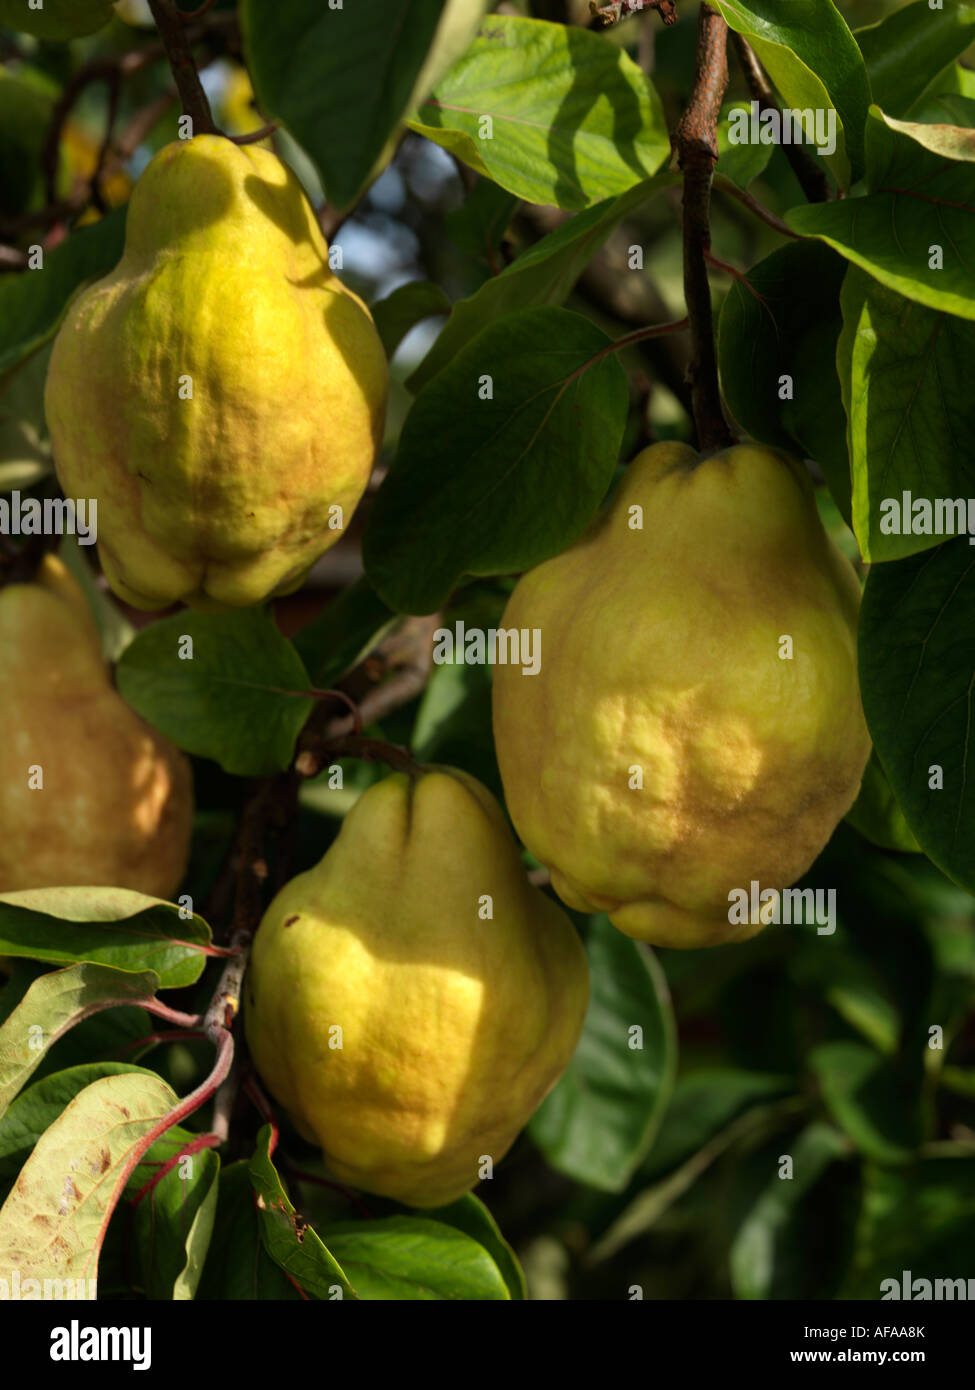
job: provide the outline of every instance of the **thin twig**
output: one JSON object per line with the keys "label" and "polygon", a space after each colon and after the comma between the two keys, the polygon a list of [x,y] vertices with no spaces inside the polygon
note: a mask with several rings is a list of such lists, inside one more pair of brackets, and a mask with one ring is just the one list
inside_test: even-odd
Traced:
{"label": "thin twig", "polygon": [[241,135],[230,136],[231,141],[238,145],[247,145],[259,142],[274,134],[279,128],[277,122],[270,122],[256,131]]}
{"label": "thin twig", "polygon": [[713,187],[733,197],[747,208],[757,217],[780,234],[795,239],[799,239],[798,235],[785,223],[750,194],[728,178],[716,172],[713,179]]}
{"label": "thin twig", "polygon": [[678,18],[676,0],[614,0],[611,4],[597,5],[594,0],[590,0],[589,7],[594,26],[607,27],[638,14],[651,10],[656,10],[665,26],[676,24]]}
{"label": "thin twig", "polygon": [[194,134],[218,133],[206,94],[201,84],[188,33],[184,25],[184,19],[173,0],[147,0],[158,30],[180,95],[183,111],[191,120]]}
{"label": "thin twig", "polygon": [[[801,145],[790,143],[781,146],[809,202],[826,202],[830,196],[829,182],[818,158],[810,155]],[[758,101],[760,111],[771,110],[780,111],[771,85],[759,62],[753,49],[742,35],[733,33],[733,42],[740,67],[754,98]]]}
{"label": "thin twig", "polygon": [[726,51],[727,23],[709,4],[700,5],[697,54],[692,98],[674,133],[673,142],[684,178],[683,223],[684,289],[693,345],[689,373],[699,447],[704,451],[726,447],[735,441],[723,414],[719,388],[710,287],[705,256],[710,249],[710,196],[713,171],[718,156],[717,123],[728,76]]}

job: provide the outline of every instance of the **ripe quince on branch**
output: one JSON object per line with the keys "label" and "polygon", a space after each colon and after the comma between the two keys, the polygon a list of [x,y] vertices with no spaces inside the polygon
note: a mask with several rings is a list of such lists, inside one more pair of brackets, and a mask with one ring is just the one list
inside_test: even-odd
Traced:
{"label": "ripe quince on branch", "polygon": [[497,1162],[563,1070],[575,1049],[588,1003],[588,968],[580,942],[565,913],[528,882],[504,815],[486,787],[455,769],[430,767],[415,778],[398,772],[369,788],[347,815],[338,837],[317,866],[293,879],[272,901],[258,930],[245,991],[247,1040],[259,1071],[302,1135],[319,1146],[338,1180],[420,1208],[451,1203],[476,1184],[484,1155]]}
{"label": "ripe quince on branch", "polygon": [[366,486],[382,437],[388,374],[384,351],[367,308],[333,274],[320,226],[296,176],[273,153],[204,134],[166,147],[155,156],[136,185],[128,209],[125,252],[117,268],[74,300],[54,344],[44,401],[59,481],[67,497],[97,498],[99,555],[110,585],[120,597],[140,609],[158,609],[179,600],[204,609],[250,606],[299,587],[314,561],[339,538]]}
{"label": "ripe quince on branch", "polygon": [[101,653],[97,631],[81,589],[60,560],[46,556],[34,582],[9,584],[0,591],[0,704],[4,718],[4,735],[0,743],[0,893],[59,886],[106,885],[132,889],[166,899],[178,888],[187,864],[192,815],[191,771],[187,759],[125,703],[113,687]]}
{"label": "ripe quince on branch", "polygon": [[504,612],[503,627],[541,629],[541,669],[530,677],[514,666],[495,667],[493,691],[495,743],[509,812],[526,847],[551,870],[552,884],[565,903],[582,911],[606,911],[623,933],[661,946],[694,947],[747,938],[764,924],[729,922],[729,891],[789,886],[808,869],[856,797],[871,747],[859,696],[856,641],[860,588],[855,572],[823,530],[809,477],[797,461],[771,448],[741,445],[701,458],[685,444],[653,445],[632,462],[608,510],[576,545],[521,577]]}

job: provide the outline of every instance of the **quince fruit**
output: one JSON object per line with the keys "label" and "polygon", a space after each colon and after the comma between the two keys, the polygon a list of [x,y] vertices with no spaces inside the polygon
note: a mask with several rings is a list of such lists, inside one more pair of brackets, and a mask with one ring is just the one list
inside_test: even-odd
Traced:
{"label": "quince fruit", "polygon": [[128,888],[166,899],[177,889],[187,866],[192,814],[191,770],[184,755],[136,715],[113,688],[101,652],[97,630],[80,587],[60,560],[46,555],[34,582],[9,584],[0,591],[0,707],[4,712],[4,736],[0,746],[0,893],[59,886],[104,885]]}
{"label": "quince fruit", "polygon": [[257,932],[246,988],[246,1034],[257,1068],[302,1135],[319,1146],[338,1181],[419,1207],[447,1205],[475,1185],[482,1155],[498,1161],[565,1067],[578,1041],[588,1001],[588,968],[580,942],[566,915],[528,881],[499,803],[476,779],[453,769],[430,767],[415,779],[398,772],[369,788],[347,815],[338,837],[317,866],[293,879],[272,901]]}
{"label": "quince fruit", "polygon": [[754,936],[772,912],[772,899],[764,900],[759,922],[729,921],[729,892],[786,888],[807,870],[856,796],[871,747],[859,696],[855,635],[861,590],[855,572],[822,529],[809,476],[798,462],[771,448],[741,445],[701,458],[685,444],[667,442],[645,450],[630,466],[611,505],[577,544],[521,577],[507,605],[502,626],[541,632],[541,669],[534,677],[511,665],[495,667],[493,689],[495,743],[510,816],[526,847],[550,869],[552,885],[565,903],[581,911],[605,911],[624,934],[661,946],[698,947]]}
{"label": "quince fruit", "polygon": [[74,299],[55,341],[47,379],[45,406],[59,480],[66,496],[98,499],[98,550],[107,579],[118,596],[139,609],[158,609],[180,600],[200,609],[246,607],[299,588],[314,561],[339,538],[366,485],[382,439],[388,372],[383,348],[367,308],[334,276],[317,219],[295,175],[273,153],[203,134],[161,149],[139,179],[128,206],[125,253],[114,271]]}

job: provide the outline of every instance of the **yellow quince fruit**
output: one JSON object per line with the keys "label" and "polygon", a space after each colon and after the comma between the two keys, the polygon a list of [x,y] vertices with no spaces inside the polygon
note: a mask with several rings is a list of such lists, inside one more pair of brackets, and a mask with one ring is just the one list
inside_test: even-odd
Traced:
{"label": "yellow quince fruit", "polygon": [[609,508],[576,545],[521,577],[507,605],[502,626],[541,633],[541,671],[525,676],[518,665],[499,665],[494,669],[493,701],[495,742],[509,813],[526,847],[551,870],[552,884],[564,902],[581,911],[605,911],[625,934],[660,946],[695,947],[748,938],[768,920],[775,902],[765,899],[759,921],[737,921],[730,892],[786,888],[808,869],[856,797],[870,748],[858,687],[856,635],[860,588],[855,572],[822,529],[809,476],[796,461],[773,449],[742,444],[702,458],[686,445],[668,442],[648,448],[631,464]]}
{"label": "yellow quince fruit", "polygon": [[47,378],[45,406],[59,481],[67,497],[97,498],[99,555],[113,591],[136,608],[157,609],[179,600],[209,610],[248,606],[299,588],[314,561],[340,537],[365,488],[382,438],[388,371],[382,346],[367,308],[335,277],[316,216],[293,172],[267,150],[238,146],[220,136],[202,135],[161,149],[139,179],[128,206],[125,252],[116,270],[74,299],[56,339]]}
{"label": "yellow quince fruit", "polygon": [[337,1180],[420,1208],[445,1205],[475,1186],[484,1157],[498,1161],[564,1069],[577,1044],[588,1001],[588,968],[580,942],[566,915],[529,882],[499,804],[476,779],[453,769],[430,767],[415,778],[397,772],[371,787],[348,813],[337,838],[318,865],[293,879],[272,901],[258,930],[246,985],[246,1036],[258,1070],[303,1137],[320,1145]]}
{"label": "yellow quince fruit", "polygon": [[81,589],[61,561],[50,554],[41,563],[35,582],[11,584],[0,590],[0,704],[4,717],[4,734],[0,744],[0,893],[60,886],[104,885],[128,888],[166,899],[179,887],[187,865],[193,804],[190,766],[183,754],[134,713],[112,686],[101,652],[97,631]]}

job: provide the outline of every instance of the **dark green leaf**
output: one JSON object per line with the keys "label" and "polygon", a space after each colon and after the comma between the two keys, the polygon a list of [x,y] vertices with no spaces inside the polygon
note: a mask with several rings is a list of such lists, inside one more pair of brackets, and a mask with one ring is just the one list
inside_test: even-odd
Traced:
{"label": "dark green leaf", "polygon": [[44,268],[0,276],[0,375],[16,365],[55,334],[72,294],[87,281],[102,276],[112,269],[121,257],[124,241],[125,209],[118,209],[104,216],[97,224],[74,232],[56,249],[44,252]]}
{"label": "dark green leaf", "polygon": [[397,618],[382,601],[365,578],[361,578],[331,600],[317,617],[294,635],[294,646],[307,669],[312,685],[317,689],[328,689],[343,675],[358,663],[380,640]]}
{"label": "dark green leaf", "polygon": [[606,1191],[622,1191],[652,1142],[669,1100],[676,1065],[676,1034],[667,986],[654,954],[621,933],[604,917],[593,918],[587,942],[591,973],[591,999],[582,1035],[567,1070],[530,1121],[528,1131],[553,1167],[575,1179]]}
{"label": "dark green leaf", "polygon": [[866,717],[877,753],[911,829],[925,853],[954,880],[975,893],[975,774],[971,733],[975,631],[975,550],[961,537],[915,557],[870,569],[864,596],[859,637],[860,680]]}
{"label": "dark green leaf", "polygon": [[[870,195],[792,209],[785,215],[788,224],[802,235],[819,237],[883,284],[918,303],[973,320],[975,314],[975,131],[895,121],[872,106],[867,126],[867,173]],[[932,247],[942,248],[943,267],[931,265]]]}
{"label": "dark green leaf", "polygon": [[918,852],[920,848],[897,801],[886,775],[874,750],[867,765],[857,799],[845,819],[867,839],[873,843],[887,849],[905,852]]}
{"label": "dark green leaf", "polygon": [[397,457],[377,496],[364,539],[363,554],[369,579],[388,605],[402,612],[427,613],[440,607],[463,574],[486,575],[524,570],[568,547],[590,521],[609,484],[617,459],[627,406],[626,378],[604,334],[586,319],[560,308],[519,310],[484,330],[419,394],[403,428]]}
{"label": "dark green leaf", "polygon": [[263,112],[282,121],[318,166],[330,202],[342,208],[352,202],[373,171],[405,113],[425,97],[444,70],[463,52],[485,8],[478,0],[359,0],[337,9],[318,0],[277,0],[271,7],[262,0],[243,0],[244,51]]}
{"label": "dark green leaf", "polygon": [[646,1158],[640,1165],[639,1177],[650,1182],[656,1181],[692,1157],[720,1132],[747,1110],[793,1093],[795,1083],[792,1078],[765,1074],[728,1067],[714,1067],[678,1079],[658,1134]]}
{"label": "dark green leaf", "polygon": [[259,1217],[255,1207],[254,1191],[246,1162],[237,1162],[223,1169],[219,1180],[215,1220],[201,1280],[196,1295],[197,1301],[255,1300],[301,1301],[301,1293],[265,1251],[261,1238]]}
{"label": "dark green leaf", "polygon": [[187,1300],[195,1297],[211,1237],[217,1201],[220,1158],[212,1149],[192,1153],[160,1177],[161,1167],[187,1150],[197,1136],[177,1125],[150,1147],[128,1182],[127,1195],[133,1204],[130,1237],[141,1272],[141,1282],[147,1298],[155,1300]]}
{"label": "dark green leaf", "polygon": [[[966,1297],[972,1275],[972,1250],[975,1245],[975,1158],[970,1157],[931,1157],[908,1167],[894,1169],[871,1165],[866,1168],[863,1207],[854,1262],[842,1294],[846,1298],[876,1300],[885,1297],[940,1299]],[[964,1280],[961,1293],[950,1281]],[[927,1290],[914,1280],[930,1281]]]}
{"label": "dark green leaf", "polygon": [[43,7],[30,7],[27,0],[0,0],[0,25],[18,31],[28,33],[45,40],[65,40],[93,33],[104,26],[112,18],[114,0],[43,0]]}
{"label": "dark green leaf", "polygon": [[519,202],[517,198],[488,178],[479,178],[472,192],[461,206],[447,213],[444,222],[448,240],[454,246],[479,260],[491,273],[496,274],[503,263],[500,250],[506,232]]}
{"label": "dark green leaf", "polygon": [[474,295],[455,304],[451,316],[425,358],[408,380],[409,389],[417,391],[427,384],[477,333],[506,314],[535,305],[563,305],[582,271],[618,224],[657,191],[678,182],[677,176],[663,173],[618,197],[607,199],[571,218],[531,247],[502,272],[486,281]]}
{"label": "dark green leaf", "polygon": [[[255,609],[222,616],[185,611],[145,627],[122,655],[117,672],[118,688],[125,699],[145,718],[185,751],[217,761],[227,772],[240,776],[260,776],[285,769],[292,758],[297,737],[315,703],[306,695],[311,683],[300,657],[264,610]],[[187,638],[192,640],[192,659],[179,653],[188,651]]]}
{"label": "dark green leaf", "polygon": [[837,1041],[820,1044],[810,1054],[809,1059],[813,1072],[818,1078],[826,1108],[835,1122],[865,1155],[886,1163],[905,1162],[921,1141],[920,1090],[924,1072],[919,1059],[884,1056],[865,1043]]}
{"label": "dark green leaf", "polygon": [[956,0],[947,0],[942,8],[932,9],[927,0],[916,0],[889,14],[878,23],[855,31],[854,35],[863,55],[871,85],[873,100],[888,114],[897,117],[903,116],[931,83],[975,40],[975,9]]}
{"label": "dark green leaf", "polygon": [[[820,1197],[838,1188],[831,1171],[838,1162],[846,1157],[849,1149],[841,1134],[826,1124],[815,1123],[777,1146],[781,1153],[763,1152],[765,1181],[737,1231],[730,1250],[730,1271],[735,1296],[740,1299],[791,1299],[811,1296],[819,1290],[820,1269],[810,1267],[810,1237],[815,1237],[818,1252],[822,1246],[824,1234],[822,1218],[811,1211]],[[791,1176],[782,1176],[781,1159],[787,1155],[792,1161]],[[847,1243],[851,1243],[853,1210],[846,1211]]]}
{"label": "dark green leaf", "polygon": [[442,316],[451,312],[451,304],[445,292],[439,285],[426,281],[415,281],[399,287],[390,295],[372,306],[372,315],[388,358],[392,358],[400,344],[414,326],[432,316]]}
{"label": "dark green leaf", "polygon": [[[850,520],[850,492],[845,417],[839,379],[834,365],[836,341],[842,326],[837,299],[847,266],[842,258],[815,242],[798,242],[782,247],[752,267],[746,276],[755,293],[735,282],[724,301],[719,322],[718,349],[723,393],[737,421],[757,440],[814,459],[822,469],[841,515]],[[792,399],[781,399],[783,377],[791,378]]]}

